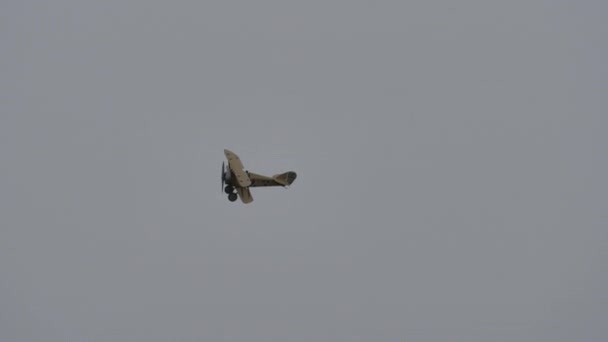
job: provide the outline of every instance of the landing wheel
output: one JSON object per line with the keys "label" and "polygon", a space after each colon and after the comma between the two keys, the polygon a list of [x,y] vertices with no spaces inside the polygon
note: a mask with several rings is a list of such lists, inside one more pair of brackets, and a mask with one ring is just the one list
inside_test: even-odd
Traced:
{"label": "landing wheel", "polygon": [[234,187],[230,186],[232,185],[227,185],[224,189],[224,190],[226,194],[230,194],[234,192]]}
{"label": "landing wheel", "polygon": [[235,193],[230,193],[228,196],[229,201],[233,202],[237,200],[237,194]]}

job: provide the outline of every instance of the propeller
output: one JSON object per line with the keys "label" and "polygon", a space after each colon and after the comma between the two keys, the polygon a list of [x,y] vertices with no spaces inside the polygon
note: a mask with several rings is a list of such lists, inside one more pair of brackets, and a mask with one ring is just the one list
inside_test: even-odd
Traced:
{"label": "propeller", "polygon": [[224,162],[222,162],[221,179],[221,189],[222,193],[224,191],[225,175],[225,169]]}

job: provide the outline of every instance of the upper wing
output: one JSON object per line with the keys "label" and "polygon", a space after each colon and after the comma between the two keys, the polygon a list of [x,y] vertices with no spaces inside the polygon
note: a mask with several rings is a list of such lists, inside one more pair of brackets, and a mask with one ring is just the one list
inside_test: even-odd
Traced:
{"label": "upper wing", "polygon": [[224,152],[229,164],[229,167],[236,177],[238,185],[241,187],[246,187],[250,186],[252,182],[247,174],[244,170],[244,167],[239,157],[234,153],[226,149],[225,148]]}

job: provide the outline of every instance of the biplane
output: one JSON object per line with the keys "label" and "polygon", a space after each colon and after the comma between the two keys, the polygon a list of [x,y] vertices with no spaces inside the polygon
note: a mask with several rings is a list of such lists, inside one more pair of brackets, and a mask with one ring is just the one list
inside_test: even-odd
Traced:
{"label": "biplane", "polygon": [[287,187],[293,183],[297,176],[295,172],[291,171],[275,175],[271,177],[261,175],[245,170],[243,164],[238,156],[225,148],[224,153],[228,161],[228,165],[222,164],[221,181],[223,190],[228,196],[229,201],[233,202],[240,198],[243,203],[251,203],[253,200],[250,189],[252,187],[273,187],[278,186]]}

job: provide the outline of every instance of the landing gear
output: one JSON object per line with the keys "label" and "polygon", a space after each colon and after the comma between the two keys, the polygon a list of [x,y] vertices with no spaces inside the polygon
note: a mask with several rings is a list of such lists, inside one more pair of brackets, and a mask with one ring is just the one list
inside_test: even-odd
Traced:
{"label": "landing gear", "polygon": [[235,190],[233,186],[229,185],[228,185],[224,188],[224,192],[227,194],[229,194],[234,193],[234,189]]}
{"label": "landing gear", "polygon": [[229,201],[233,202],[237,200],[237,194],[235,193],[230,193],[228,196]]}

